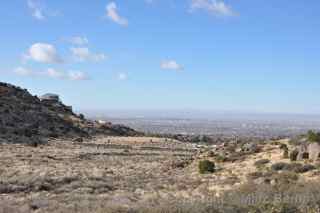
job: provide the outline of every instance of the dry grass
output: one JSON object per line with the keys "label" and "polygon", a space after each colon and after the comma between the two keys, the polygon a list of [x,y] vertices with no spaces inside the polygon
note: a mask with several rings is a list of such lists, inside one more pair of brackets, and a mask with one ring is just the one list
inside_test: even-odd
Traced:
{"label": "dry grass", "polygon": [[[255,190],[262,194],[269,193],[270,184],[263,188],[260,181],[258,185],[254,182],[262,178],[275,180],[275,186],[284,185],[289,183],[295,186],[310,180],[319,181],[318,169],[301,174],[270,171],[270,165],[280,162],[289,164],[291,160],[282,158],[282,152],[277,145],[265,144],[262,148],[261,152],[248,154],[234,161],[220,162],[215,161],[216,155],[200,154],[189,144],[154,138],[135,138],[111,137],[109,138],[98,138],[80,143],[69,141],[53,141],[47,145],[41,145],[37,147],[18,145],[0,145],[0,212],[27,212],[31,211],[42,212],[144,212],[232,212],[236,209],[240,212],[248,212],[248,209],[244,208],[239,204],[230,202],[221,206],[212,198],[226,199],[225,193],[229,191],[235,196],[248,195]],[[216,162],[216,171],[211,174],[199,174],[198,165],[201,160],[208,160]],[[263,167],[257,167],[255,162],[263,162]],[[282,180],[290,178],[290,182]]]}

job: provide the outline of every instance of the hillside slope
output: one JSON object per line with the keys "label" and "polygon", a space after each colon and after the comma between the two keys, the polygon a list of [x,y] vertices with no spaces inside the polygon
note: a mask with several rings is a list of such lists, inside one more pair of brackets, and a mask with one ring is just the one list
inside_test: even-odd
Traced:
{"label": "hillside slope", "polygon": [[110,123],[102,124],[93,121],[87,120],[82,116],[74,113],[71,107],[65,105],[59,100],[41,99],[36,96],[31,95],[28,91],[10,84],[0,82],[0,142],[25,143],[39,142],[39,141],[49,137],[87,137],[97,134],[114,135],[129,136],[141,134],[134,130],[125,126],[119,125],[114,125]]}

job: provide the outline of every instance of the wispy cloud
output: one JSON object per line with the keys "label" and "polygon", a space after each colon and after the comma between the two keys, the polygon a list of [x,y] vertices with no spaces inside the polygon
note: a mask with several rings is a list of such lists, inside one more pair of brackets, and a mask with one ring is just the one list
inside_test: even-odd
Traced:
{"label": "wispy cloud", "polygon": [[23,67],[18,67],[14,69],[13,72],[18,75],[21,76],[31,76],[35,74],[34,71]]}
{"label": "wispy cloud", "polygon": [[83,72],[79,71],[70,71],[66,72],[54,69],[55,68],[49,68],[43,71],[37,71],[23,67],[18,67],[13,70],[13,72],[14,74],[25,77],[45,77],[55,79],[65,80],[78,81],[87,80],[91,79]]}
{"label": "wispy cloud", "polygon": [[118,24],[123,26],[127,26],[128,24],[128,20],[126,18],[122,17],[119,15],[117,6],[115,2],[110,2],[106,7],[107,17],[111,20]]}
{"label": "wispy cloud", "polygon": [[30,11],[31,11],[31,15],[36,19],[40,21],[42,21],[46,19],[47,17],[51,17],[60,15],[60,12],[56,11],[51,11],[47,10],[45,5],[44,1],[40,0],[27,0],[27,5]]}
{"label": "wispy cloud", "polygon": [[52,68],[48,68],[45,72],[39,74],[43,74],[46,76],[51,78],[60,79],[76,81],[89,80],[89,78],[84,72],[78,71],[67,71],[69,72],[59,71]]}
{"label": "wispy cloud", "polygon": [[105,54],[101,53],[91,53],[89,49],[86,47],[74,47],[70,49],[73,55],[76,60],[82,62],[84,61],[99,62],[104,60],[108,57]]}
{"label": "wispy cloud", "polygon": [[125,73],[118,73],[118,80],[119,80],[123,81],[128,79],[128,75]]}
{"label": "wispy cloud", "polygon": [[43,6],[39,1],[35,0],[28,0],[27,3],[29,8],[31,12],[31,15],[38,20],[44,20],[45,18],[45,16],[43,10]]}
{"label": "wispy cloud", "polygon": [[53,45],[45,43],[36,43],[31,46],[26,54],[24,54],[24,59],[29,60],[31,60],[42,63],[46,63],[53,64],[61,63],[65,62],[63,60],[58,54],[55,47]]}
{"label": "wispy cloud", "polygon": [[191,5],[190,7],[191,11],[198,10],[204,10],[216,16],[235,16],[236,14],[232,9],[231,7],[225,4],[223,0],[193,0],[191,1]]}
{"label": "wispy cloud", "polygon": [[45,72],[39,74],[43,74],[47,76],[48,77],[58,79],[64,79],[66,78],[66,74],[65,73],[52,68],[48,68]]}
{"label": "wispy cloud", "polygon": [[67,41],[74,45],[83,46],[83,45],[87,45],[89,42],[89,40],[85,37],[77,36],[76,36],[66,39]]}
{"label": "wispy cloud", "polygon": [[77,81],[87,80],[91,79],[83,72],[79,71],[69,71],[68,75],[68,79],[70,80]]}
{"label": "wispy cloud", "polygon": [[183,70],[183,66],[179,64],[174,60],[166,60],[161,63],[161,68],[167,70],[173,70],[178,71]]}

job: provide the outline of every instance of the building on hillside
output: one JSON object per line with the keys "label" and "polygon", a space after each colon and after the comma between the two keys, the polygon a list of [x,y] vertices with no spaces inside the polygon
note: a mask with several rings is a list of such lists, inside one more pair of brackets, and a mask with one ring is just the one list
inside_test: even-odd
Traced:
{"label": "building on hillside", "polygon": [[60,102],[60,100],[59,95],[48,93],[46,94],[45,94],[42,96],[40,98],[41,101],[47,101]]}

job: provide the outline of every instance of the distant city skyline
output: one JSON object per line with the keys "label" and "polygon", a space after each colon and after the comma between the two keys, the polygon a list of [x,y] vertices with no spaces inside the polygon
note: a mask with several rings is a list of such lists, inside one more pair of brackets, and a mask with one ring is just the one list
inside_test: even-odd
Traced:
{"label": "distant city skyline", "polygon": [[64,102],[79,111],[142,110],[191,110],[272,113],[289,113],[320,114],[320,100],[318,93],[320,89],[320,62],[319,58],[320,42],[320,2],[315,0],[306,2],[285,0],[281,1],[217,0],[166,0],[106,1],[94,0],[81,2],[81,7],[76,7],[80,2],[75,0],[61,1],[39,0],[13,0],[4,2],[0,8],[1,42],[0,81],[11,83],[28,89],[32,94],[41,95],[47,93],[58,93]]}

